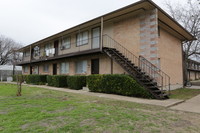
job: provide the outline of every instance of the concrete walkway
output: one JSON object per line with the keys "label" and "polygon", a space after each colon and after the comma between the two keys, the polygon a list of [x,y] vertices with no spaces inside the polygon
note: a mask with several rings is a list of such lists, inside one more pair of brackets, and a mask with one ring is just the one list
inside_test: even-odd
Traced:
{"label": "concrete walkway", "polygon": [[[116,95],[112,94],[98,93],[91,92],[82,90],[74,90],[65,88],[61,88],[53,87],[42,85],[34,85],[22,84],[25,85],[32,87],[46,88],[47,89],[59,91],[73,93],[86,95],[100,97],[112,99],[126,101],[138,103],[153,105],[161,106],[166,107],[170,107],[178,104],[184,102],[183,100],[174,99],[160,100],[146,99],[131,97]],[[17,83],[11,82],[8,83],[15,84]],[[4,83],[6,83],[5,81]]]}
{"label": "concrete walkway", "polygon": [[198,95],[194,97],[178,105],[171,107],[170,108],[172,109],[184,111],[198,113],[200,113],[200,95]]}

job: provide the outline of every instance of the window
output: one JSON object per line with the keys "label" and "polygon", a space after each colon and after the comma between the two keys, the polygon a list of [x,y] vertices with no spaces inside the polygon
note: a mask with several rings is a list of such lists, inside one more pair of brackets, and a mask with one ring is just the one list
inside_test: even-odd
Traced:
{"label": "window", "polygon": [[24,73],[27,73],[28,71],[28,66],[24,66]]}
{"label": "window", "polygon": [[47,64],[43,65],[43,72],[49,72],[49,66],[50,65]]}
{"label": "window", "polygon": [[68,74],[69,72],[69,63],[67,62],[62,62],[60,65],[60,74]]}
{"label": "window", "polygon": [[33,69],[33,74],[39,74],[38,67],[39,66],[34,66]]}
{"label": "window", "polygon": [[26,57],[30,56],[30,51],[26,51],[23,53],[24,57]]}
{"label": "window", "polygon": [[51,49],[51,44],[46,44],[44,50],[46,51],[50,49]]}
{"label": "window", "polygon": [[81,74],[82,73],[86,73],[87,71],[87,61],[85,60],[81,61],[76,62],[76,73]]}
{"label": "window", "polygon": [[34,56],[39,56],[40,54],[40,48],[37,46],[34,47],[34,53],[33,51]]}
{"label": "window", "polygon": [[76,45],[79,46],[83,45],[88,44],[88,31],[86,31],[84,32],[78,33],[77,36],[76,41]]}
{"label": "window", "polygon": [[66,49],[70,48],[71,42],[71,41],[70,37],[64,37],[62,40],[62,44],[61,49]]}

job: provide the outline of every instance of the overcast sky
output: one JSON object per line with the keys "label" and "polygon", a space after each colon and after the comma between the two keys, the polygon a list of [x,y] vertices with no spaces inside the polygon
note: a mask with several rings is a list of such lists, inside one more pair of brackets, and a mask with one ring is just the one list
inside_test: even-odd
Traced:
{"label": "overcast sky", "polygon": [[[67,29],[71,27],[89,20],[104,14],[133,3],[139,0],[0,0],[0,35],[4,35],[8,37],[12,38],[16,41],[22,43],[23,45],[27,45],[49,36],[55,34],[59,32]],[[166,8],[164,4],[165,0],[152,0],[161,7],[165,9]],[[167,0],[170,1],[181,1],[179,0]],[[180,0],[183,2],[188,0]]]}

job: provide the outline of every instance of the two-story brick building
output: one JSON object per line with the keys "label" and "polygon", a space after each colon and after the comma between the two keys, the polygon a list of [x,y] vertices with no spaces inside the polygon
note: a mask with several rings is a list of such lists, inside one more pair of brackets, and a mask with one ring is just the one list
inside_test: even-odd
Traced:
{"label": "two-story brick building", "polygon": [[150,0],[142,0],[133,4],[112,12],[96,18],[53,35],[31,44],[20,49],[19,51],[23,52],[23,60],[18,64],[23,66],[23,74],[45,74],[56,75],[63,74],[70,75],[83,74],[87,75],[92,74],[116,74],[131,73],[127,67],[127,61],[132,63],[138,70],[143,72],[156,80],[166,86],[170,83],[172,87],[179,87],[183,85],[183,72],[182,45],[182,41],[192,40],[195,38],[158,6]]}

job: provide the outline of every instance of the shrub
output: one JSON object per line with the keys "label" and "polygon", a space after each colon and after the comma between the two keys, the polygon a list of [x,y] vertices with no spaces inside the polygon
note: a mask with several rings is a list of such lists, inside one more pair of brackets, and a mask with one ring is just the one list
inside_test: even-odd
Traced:
{"label": "shrub", "polygon": [[78,90],[82,89],[82,87],[86,86],[86,76],[68,76],[67,79],[67,83],[69,88]]}
{"label": "shrub", "polygon": [[28,84],[43,85],[47,83],[47,75],[23,75],[23,77],[27,84]]}
{"label": "shrub", "polygon": [[68,86],[67,83],[67,76],[63,75],[51,75],[47,76],[47,82],[49,86],[62,87],[67,87]]}
{"label": "shrub", "polygon": [[133,78],[128,75],[112,74],[113,75],[110,74],[106,75],[91,75],[87,77],[87,84],[90,91],[95,92],[100,92],[116,94],[128,96],[140,97],[147,98],[153,98],[153,96],[144,88],[137,83]]}

